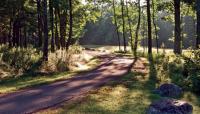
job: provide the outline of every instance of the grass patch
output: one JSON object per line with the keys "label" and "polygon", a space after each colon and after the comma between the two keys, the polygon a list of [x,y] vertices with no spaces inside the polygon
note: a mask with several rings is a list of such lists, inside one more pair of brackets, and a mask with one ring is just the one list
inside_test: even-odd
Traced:
{"label": "grass patch", "polygon": [[13,78],[13,77],[9,79],[2,80],[0,83],[0,93],[7,93],[16,91],[20,89],[30,87],[46,84],[53,82],[58,80],[65,79],[72,77],[75,73],[71,72],[62,72],[64,73],[59,73],[51,75],[42,75],[44,76],[40,75],[34,76],[24,75],[17,78]]}
{"label": "grass patch", "polygon": [[160,98],[157,94],[152,94],[151,90],[152,90],[151,86],[146,85],[152,83],[148,83],[148,78],[143,78],[142,74],[137,73],[138,75],[133,74],[135,73],[130,73],[127,75],[125,75],[123,79],[119,82],[112,82],[109,84],[96,91],[91,91],[89,95],[81,102],[75,103],[68,105],[65,106],[65,107],[54,110],[48,110],[44,112],[41,113],[44,114],[51,114],[58,113],[65,114],[63,113],[74,114],[145,114],[145,111],[148,106],[152,101]]}
{"label": "grass patch", "polygon": [[60,73],[44,74],[39,74],[31,73],[33,72],[26,74],[22,74],[24,75],[16,77],[12,77],[2,80],[0,80],[0,92],[1,94],[6,93],[8,93],[16,91],[24,88],[37,86],[54,82],[56,81],[70,78],[78,73],[80,73],[88,71],[95,68],[99,63],[99,62],[98,58],[94,58],[89,62],[87,64],[88,68],[85,70],[77,70],[72,72],[68,71]]}
{"label": "grass patch", "polygon": [[[132,72],[124,76],[123,76],[122,80],[116,82],[116,81],[111,82],[105,86],[95,91],[91,91],[88,96],[87,96],[82,100],[77,102],[65,104],[63,107],[54,109],[49,109],[38,113],[41,114],[94,114],[145,114],[148,107],[150,103],[154,101],[163,98],[158,95],[153,93],[152,90],[153,90],[160,84],[157,80],[157,70],[155,67],[157,66],[150,62],[146,66],[149,70],[148,74]],[[199,114],[200,110],[200,98],[194,94],[190,92],[185,92],[183,96],[183,97],[179,99],[182,100],[189,102],[193,107],[193,114]]]}

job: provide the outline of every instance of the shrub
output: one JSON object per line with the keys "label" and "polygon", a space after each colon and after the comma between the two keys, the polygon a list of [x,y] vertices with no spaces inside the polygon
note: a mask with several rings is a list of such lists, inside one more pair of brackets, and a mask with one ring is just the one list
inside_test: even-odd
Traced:
{"label": "shrub", "polygon": [[41,71],[46,73],[57,72],[62,72],[71,70],[71,66],[75,65],[73,64],[80,58],[75,57],[75,55],[79,55],[79,57],[82,51],[82,48],[80,46],[74,45],[75,46],[70,46],[68,50],[67,51],[65,50],[58,50],[54,53],[50,53],[49,56],[49,61],[42,64],[42,66],[40,68]]}
{"label": "shrub", "polygon": [[191,54],[190,54],[186,56],[184,56],[185,63],[184,64],[184,71],[183,73],[187,80],[186,80],[189,85],[190,89],[191,89],[196,92],[200,92],[200,49],[198,50],[192,50]]}
{"label": "shrub", "polygon": [[180,56],[172,55],[166,55],[163,57],[156,58],[158,67],[158,69],[157,69],[159,73],[161,83],[164,82],[171,82],[176,84],[182,87],[186,90],[194,91],[195,92],[199,93],[200,91],[200,50],[193,50],[189,52],[188,51],[187,55]]}
{"label": "shrub", "polygon": [[32,48],[23,49],[17,48],[9,48],[5,46],[0,49],[0,52],[2,52],[1,59],[4,62],[8,64],[12,67],[16,69],[16,70],[20,70],[24,71],[30,69],[33,64],[37,62],[41,58],[40,54],[36,53],[36,50]]}

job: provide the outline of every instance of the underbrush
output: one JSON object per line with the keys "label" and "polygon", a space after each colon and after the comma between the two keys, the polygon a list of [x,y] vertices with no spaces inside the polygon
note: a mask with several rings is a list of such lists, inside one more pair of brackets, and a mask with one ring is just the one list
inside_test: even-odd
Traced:
{"label": "underbrush", "polygon": [[171,82],[176,84],[180,86],[185,90],[188,91],[192,91],[196,93],[199,93],[200,91],[200,50],[193,50],[191,51],[183,54],[183,55],[165,54],[158,55],[154,56],[155,63],[157,67],[156,68],[159,82],[162,83]]}
{"label": "underbrush", "polygon": [[22,49],[18,48],[10,48],[7,46],[4,46],[0,47],[0,61],[5,64],[11,68],[15,70],[15,72],[22,72],[27,70],[31,68],[31,66],[39,61],[41,57],[41,54],[39,53],[37,53],[36,49],[32,48],[23,49],[22,47]]}
{"label": "underbrush", "polygon": [[[3,93],[7,93],[15,91],[23,88],[41,85],[41,84],[45,84],[53,82],[58,80],[70,78],[71,76],[75,76],[76,73],[87,71],[96,67],[99,62],[98,59],[92,56],[88,55],[82,53],[82,48],[78,46],[71,46],[67,52],[63,50],[59,50],[53,53],[49,53],[49,61],[47,62],[42,62],[41,57],[42,59],[42,53],[30,47],[26,49],[24,49],[8,48],[7,46],[3,46],[1,47],[0,48],[0,94]],[[80,66],[84,67],[80,69],[79,68]]]}
{"label": "underbrush", "polygon": [[82,56],[82,48],[78,46],[72,46],[67,50],[69,51],[63,50],[57,50],[56,52],[52,53],[49,54],[49,58],[48,62],[44,62],[40,67],[41,72],[50,73],[54,72],[58,72],[71,71],[73,66],[74,66],[76,62],[80,60]]}
{"label": "underbrush", "polygon": [[[153,72],[149,72],[153,75],[157,75],[157,79],[155,81],[159,82],[159,86],[160,85],[164,83],[174,83],[180,86],[185,90],[194,92],[198,94],[200,93],[200,50],[189,50],[191,51],[185,50],[182,55],[176,55],[170,52],[166,53],[166,52],[164,49],[163,51],[159,53],[153,52],[154,53],[150,56],[146,53],[138,52],[138,57],[144,57],[152,60],[152,61],[149,65],[151,69],[149,69]],[[117,54],[121,52],[116,52]],[[130,52],[129,55],[131,55]],[[123,54],[125,53],[120,53]]]}
{"label": "underbrush", "polygon": [[78,46],[74,46],[70,47],[68,51],[63,50],[59,50],[54,53],[49,53],[49,61],[47,62],[42,62],[42,52],[41,52],[36,49],[32,47],[26,48],[27,49],[21,48],[10,48],[7,46],[1,46],[0,49],[0,68],[2,72],[9,68],[11,70],[6,72],[12,72],[13,75],[20,75],[24,73],[31,73],[35,72],[46,73],[51,73],[58,72],[69,71],[70,69],[74,64],[79,58],[81,54],[82,48]]}

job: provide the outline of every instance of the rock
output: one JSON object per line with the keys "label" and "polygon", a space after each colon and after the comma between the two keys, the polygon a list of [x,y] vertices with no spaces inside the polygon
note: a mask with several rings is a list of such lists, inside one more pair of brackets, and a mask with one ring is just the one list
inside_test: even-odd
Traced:
{"label": "rock", "polygon": [[147,114],[192,114],[193,108],[191,105],[184,101],[177,100],[171,99],[161,99],[161,100],[153,102],[149,107],[147,110]]}
{"label": "rock", "polygon": [[165,97],[169,97],[176,98],[181,96],[183,92],[182,88],[174,84],[164,84],[162,85],[154,91],[155,93]]}

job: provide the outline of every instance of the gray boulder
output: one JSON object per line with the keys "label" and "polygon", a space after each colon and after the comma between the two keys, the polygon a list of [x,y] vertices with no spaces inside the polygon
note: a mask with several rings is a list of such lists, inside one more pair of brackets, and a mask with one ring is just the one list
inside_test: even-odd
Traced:
{"label": "gray boulder", "polygon": [[162,85],[154,91],[154,93],[158,94],[164,97],[169,97],[176,98],[181,96],[183,92],[182,88],[174,84],[164,84]]}
{"label": "gray boulder", "polygon": [[147,110],[147,114],[192,114],[193,108],[191,105],[184,101],[177,100],[171,99],[161,99],[161,100],[153,102],[149,107]]}

